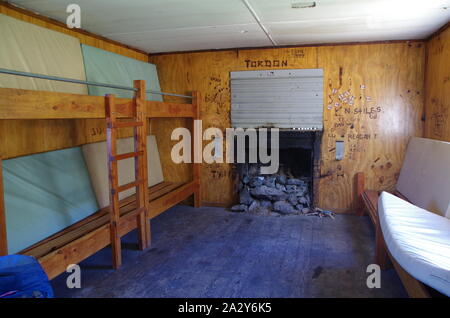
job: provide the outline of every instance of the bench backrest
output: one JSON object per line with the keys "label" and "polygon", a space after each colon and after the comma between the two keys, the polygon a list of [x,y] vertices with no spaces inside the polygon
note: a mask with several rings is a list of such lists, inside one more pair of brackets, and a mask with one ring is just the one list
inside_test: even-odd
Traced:
{"label": "bench backrest", "polygon": [[397,186],[397,190],[406,197],[414,204],[424,209],[450,218],[450,143],[436,140],[413,137],[409,141]]}

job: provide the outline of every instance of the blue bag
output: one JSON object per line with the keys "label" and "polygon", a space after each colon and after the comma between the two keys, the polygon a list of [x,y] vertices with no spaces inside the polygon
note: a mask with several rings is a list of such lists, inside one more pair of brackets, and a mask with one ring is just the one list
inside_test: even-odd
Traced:
{"label": "blue bag", "polygon": [[0,257],[0,298],[53,298],[53,290],[46,274],[39,263],[34,257],[23,255],[10,255]]}

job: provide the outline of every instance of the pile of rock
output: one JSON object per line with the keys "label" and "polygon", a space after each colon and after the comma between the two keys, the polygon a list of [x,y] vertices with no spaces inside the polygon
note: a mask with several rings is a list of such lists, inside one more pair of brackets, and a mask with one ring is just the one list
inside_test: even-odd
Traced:
{"label": "pile of rock", "polygon": [[311,212],[311,202],[309,192],[308,178],[300,178],[286,177],[285,175],[267,176],[262,175],[250,177],[245,175],[241,180],[239,187],[239,203],[231,208],[232,211],[239,212],[244,212],[261,213],[266,214],[275,212],[281,214],[307,214]]}

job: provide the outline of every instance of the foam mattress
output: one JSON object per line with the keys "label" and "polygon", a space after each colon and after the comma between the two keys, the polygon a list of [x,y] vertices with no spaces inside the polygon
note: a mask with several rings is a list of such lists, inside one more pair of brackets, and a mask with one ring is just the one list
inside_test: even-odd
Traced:
{"label": "foam mattress", "polygon": [[450,297],[450,219],[444,217],[425,210],[386,192],[382,192],[378,204],[380,223],[383,234],[388,250],[398,263],[412,276],[418,280],[446,295]]}
{"label": "foam mattress", "polygon": [[[109,197],[109,183],[107,161],[107,146],[106,141],[102,142],[87,144],[82,146],[83,153],[87,166],[92,185],[100,208],[104,208],[110,204]],[[152,186],[164,181],[155,135],[149,135],[147,138],[147,145],[148,187]],[[129,158],[118,162],[118,172],[119,186],[133,181],[135,180],[134,167],[134,158]],[[134,142],[132,137],[117,140],[117,153],[121,154],[134,151]],[[136,193],[134,187],[123,192],[119,193],[119,199],[121,200]]]}

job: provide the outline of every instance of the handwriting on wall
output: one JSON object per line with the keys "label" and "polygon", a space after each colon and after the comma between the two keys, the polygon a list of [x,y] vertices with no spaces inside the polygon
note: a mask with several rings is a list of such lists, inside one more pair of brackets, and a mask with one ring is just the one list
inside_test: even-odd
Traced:
{"label": "handwriting on wall", "polygon": [[206,104],[211,104],[208,105],[209,109],[215,109],[215,115],[219,116],[223,112],[227,112],[227,104],[229,92],[229,88],[228,84],[224,83],[219,75],[215,76],[212,76],[209,78],[208,89],[204,96],[204,100]]}
{"label": "handwriting on wall", "polygon": [[213,179],[225,179],[229,178],[233,176],[233,171],[226,166],[226,165],[215,164],[211,164],[206,166],[206,169],[208,169],[210,174]]}
{"label": "handwriting on wall", "polygon": [[105,128],[96,127],[92,127],[94,128],[91,128],[91,134],[89,135],[94,136],[100,136],[105,135]]}
{"label": "handwriting on wall", "polygon": [[375,127],[366,125],[364,121],[371,120],[377,120],[383,111],[383,107],[378,104],[375,98],[369,95],[370,88],[364,83],[355,84],[350,76],[347,80],[344,76],[344,69],[340,66],[338,76],[339,80],[336,86],[330,79],[328,86],[326,109],[332,111],[334,119],[332,125],[327,129],[326,140],[327,153],[332,159],[334,155],[336,140],[346,141],[345,159],[350,160],[359,160],[367,148],[367,142],[374,140],[378,138],[378,134],[367,127]]}
{"label": "handwriting on wall", "polygon": [[269,67],[287,67],[288,65],[288,60],[271,59],[259,60],[254,60],[246,59],[245,62],[247,68]]}
{"label": "handwriting on wall", "polygon": [[433,132],[435,136],[439,137],[443,137],[444,133],[443,133],[445,125],[446,118],[443,113],[435,112],[431,114],[431,119],[433,123]]}
{"label": "handwriting on wall", "polygon": [[293,50],[292,53],[291,53],[293,57],[298,58],[303,58],[305,57],[305,53],[303,49],[295,49],[297,50]]}
{"label": "handwriting on wall", "polygon": [[444,103],[443,103],[438,99],[434,97],[430,100],[433,105],[434,109],[430,116],[430,120],[431,120],[433,134],[437,137],[443,137],[444,135],[444,131],[447,124],[446,124],[448,117],[449,119],[448,112],[448,108],[444,106]]}
{"label": "handwriting on wall", "polygon": [[350,140],[365,140],[376,139],[377,135],[378,134],[362,133],[350,133],[348,134],[347,135],[347,139]]}
{"label": "handwriting on wall", "polygon": [[373,107],[368,107],[360,108],[362,107],[352,108],[343,108],[345,114],[364,115],[369,115],[367,116],[371,119],[377,119],[378,113],[382,112],[382,108],[380,106],[377,106]]}

